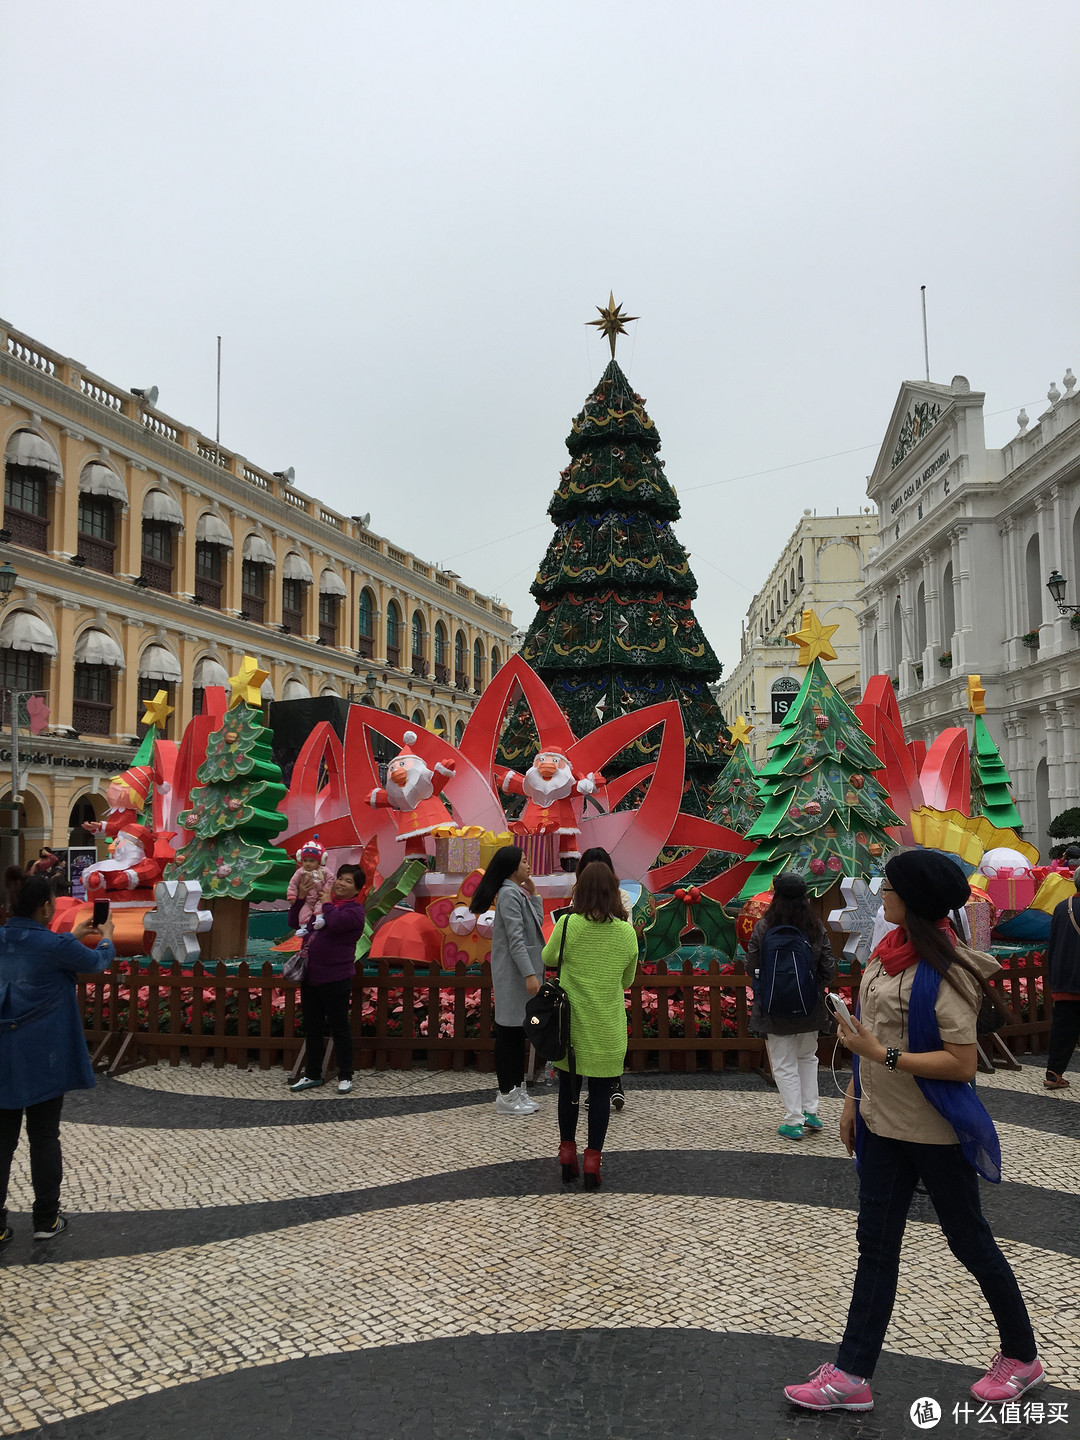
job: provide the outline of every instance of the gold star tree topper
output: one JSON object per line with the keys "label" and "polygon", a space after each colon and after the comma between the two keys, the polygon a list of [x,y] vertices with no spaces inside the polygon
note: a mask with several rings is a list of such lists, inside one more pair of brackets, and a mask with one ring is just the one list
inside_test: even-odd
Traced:
{"label": "gold star tree topper", "polygon": [[731,746],[738,744],[748,745],[751,733],[754,727],[748,724],[743,716],[739,714],[730,729],[729,736]]}
{"label": "gold star tree topper", "polygon": [[154,726],[159,729],[164,729],[169,715],[174,712],[174,707],[168,704],[168,694],[166,690],[162,689],[157,692],[153,698],[144,701],[145,709],[141,723],[145,726]]}
{"label": "gold star tree topper", "polygon": [[967,680],[967,701],[969,713],[979,716],[986,713],[985,694],[985,688],[981,686],[981,677],[977,675],[968,675]]}
{"label": "gold star tree topper", "polygon": [[261,669],[253,657],[245,656],[237,674],[228,678],[232,691],[227,709],[242,703],[247,703],[257,707],[262,704],[261,686],[269,677],[269,672]]}
{"label": "gold star tree topper", "polygon": [[798,664],[803,667],[808,666],[816,659],[833,660],[837,659],[837,653],[830,642],[832,636],[839,627],[838,624],[824,625],[812,609],[805,609],[802,613],[801,629],[786,636],[788,641],[799,646]]}
{"label": "gold star tree topper", "polygon": [[586,324],[598,328],[603,336],[608,339],[613,361],[615,356],[617,336],[627,333],[626,324],[635,321],[640,317],[632,317],[623,313],[621,304],[615,305],[613,292],[609,292],[609,303],[607,307],[596,307],[601,318],[597,320],[586,322]]}

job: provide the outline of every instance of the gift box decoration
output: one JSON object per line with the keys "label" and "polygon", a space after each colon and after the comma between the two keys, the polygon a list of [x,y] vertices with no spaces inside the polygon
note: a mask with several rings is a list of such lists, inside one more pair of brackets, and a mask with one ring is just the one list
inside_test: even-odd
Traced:
{"label": "gift box decoration", "polygon": [[556,873],[558,867],[557,860],[557,837],[553,834],[528,834],[517,837],[516,843],[520,846],[529,862],[531,873],[535,875],[546,875]]}
{"label": "gift box decoration", "polygon": [[985,893],[973,888],[971,896],[964,907],[970,931],[970,945],[975,949],[988,952],[991,942],[991,934],[995,916],[993,904]]}
{"label": "gift box decoration", "polygon": [[459,875],[467,874],[481,866],[481,839],[483,832],[479,826],[453,827],[440,827],[433,832],[435,843],[435,870],[444,874]]}
{"label": "gift box decoration", "polygon": [[499,849],[516,843],[512,834],[508,831],[497,832],[485,831],[480,840],[480,866],[485,870]]}
{"label": "gift box decoration", "polygon": [[999,912],[1015,912],[1029,908],[1035,896],[1036,886],[1034,877],[1030,873],[1005,877],[989,878],[986,888],[987,894]]}

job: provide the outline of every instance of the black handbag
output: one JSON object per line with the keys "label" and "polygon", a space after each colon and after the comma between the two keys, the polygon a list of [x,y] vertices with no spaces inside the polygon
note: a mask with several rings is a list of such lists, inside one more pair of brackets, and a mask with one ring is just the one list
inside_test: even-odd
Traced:
{"label": "black handbag", "polygon": [[571,1078],[575,1076],[575,1060],[570,1038],[571,1032],[571,1011],[569,997],[559,982],[563,960],[569,915],[563,919],[556,976],[554,980],[545,979],[537,993],[526,1002],[524,1034],[540,1060],[549,1061],[568,1059]]}

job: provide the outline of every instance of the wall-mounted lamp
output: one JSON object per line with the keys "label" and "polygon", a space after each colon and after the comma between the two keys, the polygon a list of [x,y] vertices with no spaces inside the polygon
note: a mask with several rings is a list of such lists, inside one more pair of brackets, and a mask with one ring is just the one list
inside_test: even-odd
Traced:
{"label": "wall-mounted lamp", "polygon": [[1070,604],[1065,601],[1065,595],[1067,583],[1064,577],[1056,569],[1051,572],[1047,582],[1047,587],[1061,615],[1080,614],[1080,606]]}

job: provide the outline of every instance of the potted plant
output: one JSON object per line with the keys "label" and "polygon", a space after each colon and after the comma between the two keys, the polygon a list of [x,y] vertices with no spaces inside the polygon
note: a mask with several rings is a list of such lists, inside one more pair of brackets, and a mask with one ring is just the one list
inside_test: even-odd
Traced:
{"label": "potted plant", "polygon": [[1075,630],[1080,630],[1080,611],[1074,611],[1070,618],[1070,626]]}
{"label": "potted plant", "polygon": [[923,674],[924,672],[922,663],[918,663],[913,666],[916,678],[921,683],[923,679]]}
{"label": "potted plant", "polygon": [[1033,650],[1039,648],[1040,639],[1038,630],[1032,630],[1021,636],[1020,641],[1023,645]]}
{"label": "potted plant", "polygon": [[938,663],[944,668],[951,669],[953,661],[952,651],[944,651],[938,658]]}

